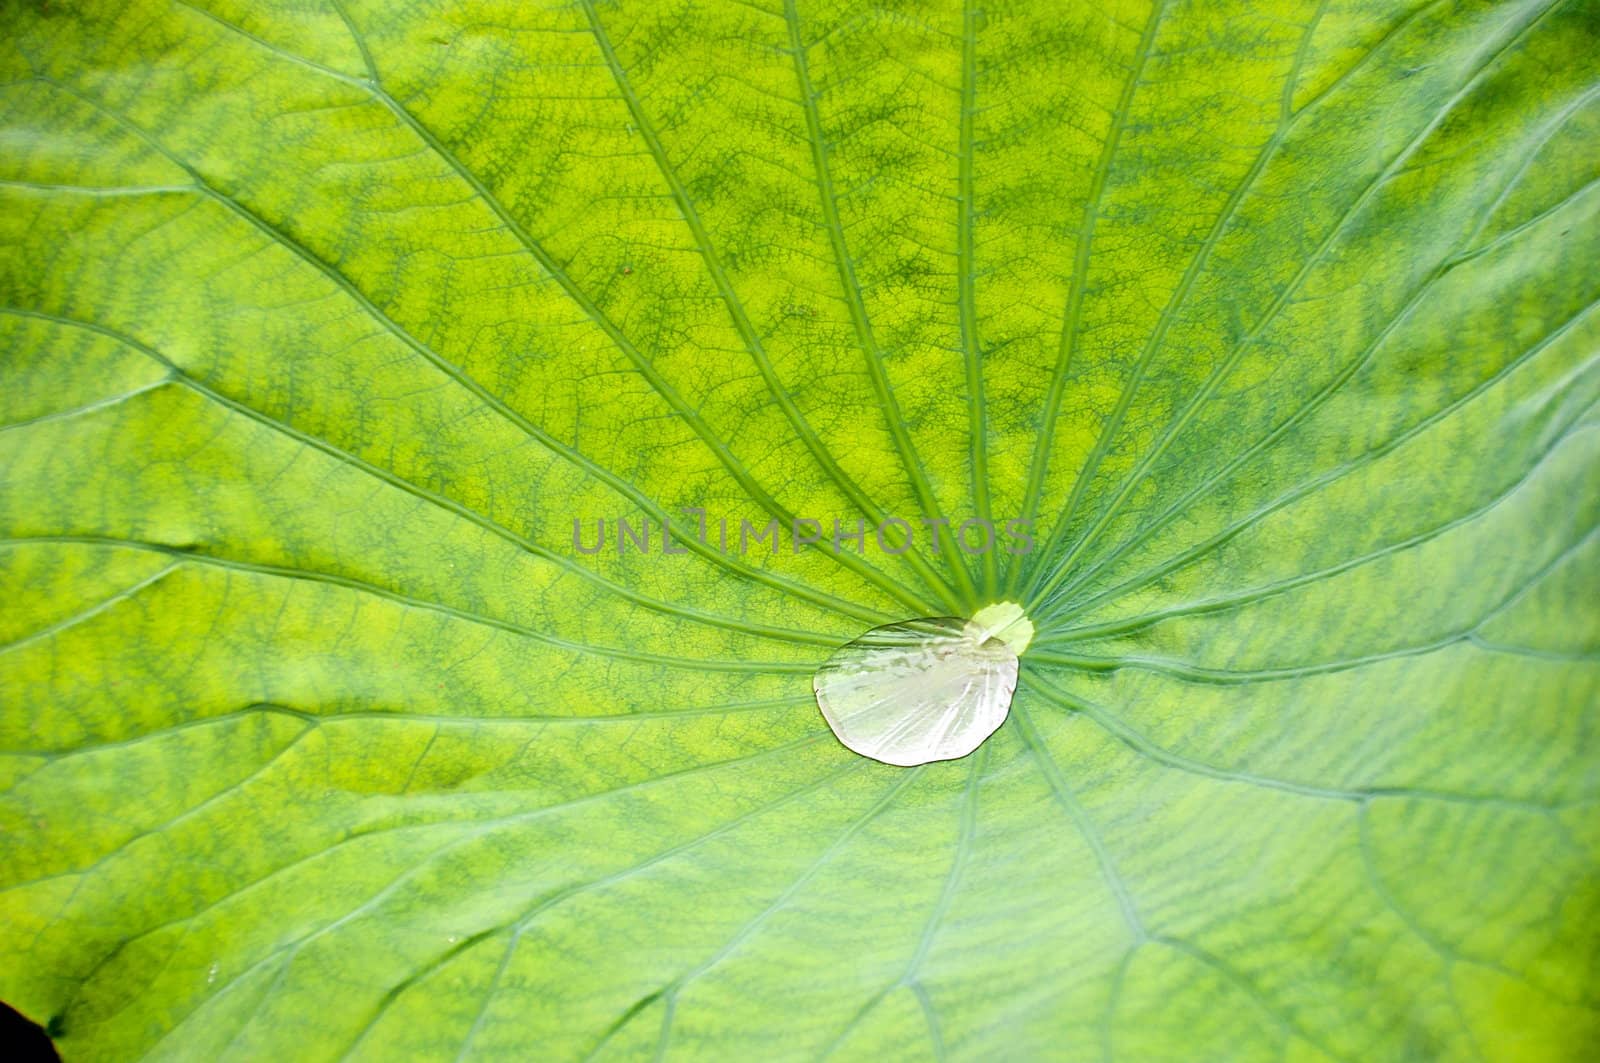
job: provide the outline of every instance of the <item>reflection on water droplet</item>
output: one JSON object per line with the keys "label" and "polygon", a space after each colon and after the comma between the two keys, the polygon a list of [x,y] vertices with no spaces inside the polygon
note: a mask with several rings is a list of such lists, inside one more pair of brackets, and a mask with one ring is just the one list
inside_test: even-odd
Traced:
{"label": "reflection on water droplet", "polygon": [[987,606],[967,621],[952,617],[915,619],[876,628],[837,650],[817,671],[813,683],[818,705],[833,732],[845,746],[860,754],[892,765],[907,766],[963,757],[972,752],[1003,723],[1009,711],[1018,675],[1019,659],[1035,632],[1019,605],[1007,602]]}

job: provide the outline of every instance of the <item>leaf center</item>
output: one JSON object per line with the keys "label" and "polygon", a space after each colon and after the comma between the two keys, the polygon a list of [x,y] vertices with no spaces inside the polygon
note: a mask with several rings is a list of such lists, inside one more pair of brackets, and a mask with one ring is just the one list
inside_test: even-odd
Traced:
{"label": "leaf center", "polygon": [[875,628],[836,651],[817,671],[812,683],[820,711],[839,740],[854,752],[886,763],[907,766],[967,756],[1002,724],[1009,712],[1019,670],[1019,656],[1033,639],[1034,627],[1018,604],[1004,601],[982,608],[969,620],[952,617],[914,619]]}

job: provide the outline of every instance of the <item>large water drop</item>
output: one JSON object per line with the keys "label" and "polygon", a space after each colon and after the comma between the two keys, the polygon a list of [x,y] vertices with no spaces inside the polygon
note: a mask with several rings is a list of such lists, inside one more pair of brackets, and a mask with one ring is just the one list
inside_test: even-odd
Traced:
{"label": "large water drop", "polygon": [[1035,629],[1016,603],[1003,602],[980,609],[970,620],[948,617],[916,619],[878,627],[840,648],[818,670],[812,682],[820,710],[838,739],[854,752],[889,764],[907,766],[963,757],[972,752],[1006,720],[1015,690],[1020,656],[1032,639]]}

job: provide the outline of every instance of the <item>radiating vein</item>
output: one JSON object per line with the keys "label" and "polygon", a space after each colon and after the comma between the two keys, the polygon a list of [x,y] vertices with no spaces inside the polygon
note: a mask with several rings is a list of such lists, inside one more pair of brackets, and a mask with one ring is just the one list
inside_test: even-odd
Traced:
{"label": "radiating vein", "polygon": [[[884,419],[904,469],[925,516],[939,520],[945,518],[911,438],[872,329],[842,225],[832,174],[827,140],[821,123],[817,92],[811,81],[807,52],[809,45],[803,38],[795,0],[784,0],[784,12],[810,143],[822,209],[843,294]],[[960,590],[972,604],[978,596],[966,566],[950,536],[940,536],[940,551]]]}
{"label": "radiating vein", "polygon": [[63,632],[92,620],[168,577],[179,567],[174,561],[154,573],[115,593],[58,621],[29,633],[0,646],[0,654],[11,653],[36,643],[48,640]]}
{"label": "radiating vein", "polygon": [[1522,23],[1482,59],[1466,82],[1343,211],[1311,255],[1307,256],[1292,279],[1280,288],[1272,303],[1251,329],[1218,364],[1176,418],[1144,454],[1092,526],[1083,533],[1050,574],[1036,582],[1029,595],[1028,608],[1031,613],[1072,573],[1072,563],[1097,537],[1152,466],[1190,422],[1247,349],[1259,339],[1348,226],[1397,172],[1429,139],[1462,100],[1467,98],[1497,61],[1562,4],[1563,0],[1556,0]]}
{"label": "radiating vein", "polygon": [[[718,950],[697,965],[681,974],[651,994],[664,1000],[668,1009],[655,1054],[658,1059],[663,1056],[669,1040],[671,1010],[680,992],[689,984],[719,964],[741,944],[760,929],[774,914],[780,911],[847,845],[868,825],[884,812],[903,791],[920,776],[926,766],[920,765],[895,773],[896,780],[865,813],[853,820],[823,851],[774,901],[735,931]],[[592,1059],[605,1046],[604,1040],[594,1046],[584,1059]]]}
{"label": "radiating vein", "polygon": [[1152,940],[1186,954],[1219,973],[1228,981],[1244,991],[1255,1005],[1276,1022],[1286,1034],[1300,1038],[1330,1058],[1343,1063],[1350,1063],[1349,1058],[1332,1050],[1289,1013],[1277,1006],[1257,985],[1219,957],[1187,940],[1165,935],[1155,935]]}
{"label": "radiating vein", "polygon": [[849,1036],[889,993],[896,989],[916,985],[918,973],[948,912],[958,888],[973,846],[976,830],[978,789],[986,770],[990,748],[986,743],[970,755],[967,782],[959,808],[957,837],[951,862],[939,894],[901,976],[872,995],[818,1054],[818,1059],[826,1059],[848,1040]]}
{"label": "radiating vein", "polygon": [[808,691],[790,696],[740,701],[722,701],[715,704],[656,711],[627,711],[591,714],[516,714],[485,716],[410,712],[394,709],[308,711],[275,702],[258,702],[237,710],[193,717],[124,738],[99,743],[79,742],[70,746],[13,748],[0,750],[3,754],[34,757],[50,762],[112,749],[127,748],[186,730],[237,721],[255,715],[281,715],[318,726],[359,720],[366,721],[431,724],[476,729],[500,726],[543,727],[554,725],[578,726],[661,723],[707,716],[718,716],[778,709],[809,709],[815,706],[814,696]]}
{"label": "radiating vein", "polygon": [[[1078,341],[1095,229],[1109,176],[1165,9],[1165,0],[1157,0],[1146,20],[1130,67],[1126,75],[1096,167],[1080,221],[1069,291],[1055,365],[1046,391],[1040,427],[1030,465],[1022,502],[1023,518],[1031,521],[1037,517],[1041,491],[1047,476],[1050,447],[1055,439],[1056,423]],[[1009,576],[1007,588],[1008,595],[1016,590],[1025,568],[1019,561]],[[1066,510],[1069,517],[1083,484],[1080,476]],[[1066,524],[1064,517],[1057,526]]]}
{"label": "radiating vein", "polygon": [[[176,383],[260,425],[314,449],[441,510],[469,522],[535,556],[624,598],[657,612],[731,630],[752,631],[761,628],[777,633],[784,630],[736,618],[722,617],[684,604],[651,597],[606,577],[540,545],[447,496],[429,490],[381,466],[373,464],[317,436],[303,432],[211,387],[147,344],[126,333],[95,323],[28,309],[0,306],[0,313],[29,318],[101,334],[151,358],[169,371],[169,382]],[[722,566],[744,577],[842,614],[878,624],[894,619],[885,614],[792,582],[773,573],[725,560]]]}
{"label": "radiating vein", "polygon": [[[795,516],[772,497],[703,418],[668,381],[477,176],[435,134],[385,90],[375,76],[368,80],[354,79],[325,67],[324,74],[364,91],[393,114],[460,177],[544,271],[625,356],[657,395],[690,427],[752,500],[781,521],[792,522]],[[206,178],[120,114],[105,112],[189,174],[212,197],[329,277],[402,341],[523,432],[607,484],[659,520],[669,519],[661,507],[624,479],[594,464],[558,441],[397,324],[342,273],[232,197],[211,185]],[[883,593],[913,608],[924,608],[919,597],[850,553],[842,551],[823,554],[878,587]],[[681,544],[712,560],[722,556],[691,539]],[[55,82],[50,82],[104,111],[102,105]]]}
{"label": "radiating vein", "polygon": [[1019,700],[1013,704],[1011,716],[1026,746],[1058,804],[1062,807],[1094,855],[1108,890],[1118,907],[1134,944],[1148,940],[1150,936],[1139,914],[1130,892],[1097,831],[1090,822],[1042,737],[1038,732],[1025,705]]}
{"label": "radiating vein", "polygon": [[[1037,645],[1044,646],[1133,633],[1168,619],[1226,611],[1261,602],[1427,544],[1493,514],[1529,486],[1545,468],[1551,457],[1574,437],[1598,426],[1580,423],[1566,429],[1533,459],[1523,474],[1481,504],[1418,533],[1324,567],[1234,593],[1192,602],[1182,602],[1148,613],[1098,624],[1063,628],[1058,634],[1037,640]],[[1085,612],[1099,601],[1111,599],[1170,575],[1180,564],[1171,568],[1163,567],[1114,587],[1084,603],[1074,614]],[[1220,545],[1224,533],[1230,538],[1262,518],[1252,515],[1203,543],[1204,551],[1191,555],[1180,555],[1185,565]],[[1509,372],[1511,365],[1500,372]]]}
{"label": "radiating vein", "polygon": [[660,851],[644,860],[596,879],[584,881],[548,894],[510,920],[477,932],[389,989],[350,1045],[341,1055],[347,1058],[401,996],[456,957],[480,943],[510,931],[506,945],[480,1006],[456,1056],[457,1061],[468,1059],[474,1040],[482,1030],[506,971],[513,960],[522,935],[538,916],[575,897],[625,881],[655,866],[729,833],[749,822],[778,810],[861,769],[865,762],[853,760],[799,788],[762,803],[683,842]]}
{"label": "radiating vein", "polygon": [[[213,997],[240,983],[250,973],[334,930],[381,903],[405,885],[426,872],[439,859],[503,827],[517,825],[674,780],[799,749],[816,743],[822,736],[816,733],[778,746],[721,760],[703,763],[524,812],[468,824],[468,832],[431,853],[422,864],[408,868],[365,903],[308,935],[279,948],[233,977],[213,994]],[[82,989],[92,983],[96,974],[131,945],[171,926],[186,925],[250,890],[260,889],[275,873],[226,892],[185,915],[150,926],[121,941],[77,981],[77,993],[63,1005],[62,1012],[69,1014]],[[299,864],[317,859],[366,835],[349,836],[294,863]],[[179,1020],[179,1026],[203,1006],[203,1002]],[[418,824],[415,829],[450,826],[446,824]],[[177,1029],[176,1025],[163,1032],[163,1039],[170,1037]]]}
{"label": "radiating vein", "polygon": [[[1400,308],[1353,359],[1348,360],[1332,378],[1271,431],[1190,490],[1154,518],[1143,523],[1134,535],[1066,583],[1060,593],[1062,598],[1168,525],[1210,494],[1240,468],[1284,438],[1292,429],[1316,412],[1362,369],[1369,365],[1383,346],[1423,304],[1437,283],[1473,255],[1447,254],[1418,284]],[[1597,304],[1591,303],[1477,386],[1406,431],[1331,472],[1300,483],[1280,500],[1283,506],[1388,453],[1465,404],[1508,375],[1510,371],[1566,333]],[[1537,155],[1539,148],[1559,131],[1570,116],[1600,92],[1595,88],[1582,95],[1543,126],[1526,149],[1531,157]],[[1493,215],[1493,206],[1482,212],[1476,226],[1461,243],[1469,248]],[[1519,169],[1502,189],[1502,196],[1514,186],[1526,169]],[[1281,506],[1277,502],[1263,512],[1272,512]]]}
{"label": "radiating vein", "polygon": [[[616,53],[591,0],[580,0],[585,16],[611,76],[672,196],[743,342],[755,362],[767,390],[815,460],[833,482],[874,524],[881,524],[886,515],[883,509],[845,472],[801,412],[776,371],[711,242],[702,218],[669,159],[650,116],[646,113],[627,72]],[[903,554],[927,586],[948,608],[959,609],[960,604],[948,583],[923,561],[918,548]]]}
{"label": "radiating vein", "polygon": [[1600,533],[1596,526],[1537,569],[1525,585],[1517,588],[1469,625],[1427,641],[1354,656],[1302,664],[1238,669],[1211,667],[1180,660],[1131,654],[1112,656],[1058,653],[1042,650],[1029,654],[1033,660],[1096,672],[1110,672],[1125,668],[1145,670],[1185,681],[1225,685],[1244,685],[1312,677],[1367,667],[1409,657],[1423,656],[1461,645],[1474,646],[1474,637],[1490,622],[1505,612]]}
{"label": "radiating vein", "polygon": [[[886,513],[840,466],[799,409],[775,369],[714,248],[701,217],[666,154],[651,118],[644,110],[628,74],[619,59],[591,0],[581,0],[581,6],[612,78],[671,193],[680,214],[691,233],[702,258],[742,340],[756,364],[766,388],[819,466],[852,502],[875,523],[882,523]],[[947,583],[924,562],[916,549],[904,555],[928,587],[951,609],[959,606]],[[782,519],[793,520],[793,514],[773,501],[763,505]],[[846,565],[863,573],[871,568],[852,560]],[[842,565],[850,555],[838,553]]]}
{"label": "radiating vein", "polygon": [[[159,574],[140,583],[139,588],[173,571],[192,565],[298,582],[332,586],[379,598],[401,607],[435,613],[472,624],[484,626],[579,654],[692,670],[812,675],[815,662],[793,661],[711,660],[572,641],[516,622],[409,595],[356,578],[261,563],[127,541],[81,537],[76,541],[112,544],[159,553],[173,559]],[[84,620],[134,593],[132,589],[73,621]],[[8,539],[3,542],[67,542],[66,536]],[[810,641],[829,646],[832,640],[821,638]],[[0,647],[1,654],[19,643]],[[55,631],[38,633],[42,637]]]}
{"label": "radiating vein", "polygon": [[1031,666],[1025,673],[1030,688],[1063,710],[1082,714],[1133,751],[1162,766],[1198,776],[1306,798],[1366,804],[1376,800],[1418,800],[1473,805],[1498,806],[1550,816],[1559,811],[1584,803],[1588,798],[1571,801],[1557,801],[1525,796],[1441,790],[1392,785],[1338,786],[1266,775],[1254,771],[1226,768],[1180,754],[1162,746],[1107,709],[1071,693],[1045,677],[1041,668]]}
{"label": "radiating vein", "polygon": [[[987,457],[988,433],[982,364],[983,351],[977,323],[974,236],[975,191],[974,184],[975,153],[974,132],[978,70],[977,51],[977,19],[980,14],[973,0],[964,0],[962,14],[962,44],[958,157],[957,280],[961,345],[965,367],[969,420],[969,460],[972,478],[972,495],[975,517],[993,527]],[[991,597],[998,589],[996,550],[982,552],[983,589]]]}

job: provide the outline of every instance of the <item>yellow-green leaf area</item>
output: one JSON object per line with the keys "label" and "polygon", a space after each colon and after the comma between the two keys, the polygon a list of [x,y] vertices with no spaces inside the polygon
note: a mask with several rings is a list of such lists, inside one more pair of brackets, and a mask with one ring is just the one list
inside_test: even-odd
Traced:
{"label": "yellow-green leaf area", "polygon": [[[1600,356],[1600,10],[1592,0],[933,3],[734,0],[14,0],[0,16],[0,998],[48,1028],[65,1060],[520,1060],[1583,1061],[1600,1041]],[[933,618],[969,666],[1013,683],[988,735],[901,766],[851,751],[818,708],[816,677],[868,633]],[[617,546],[620,520],[649,529],[648,552]]]}

